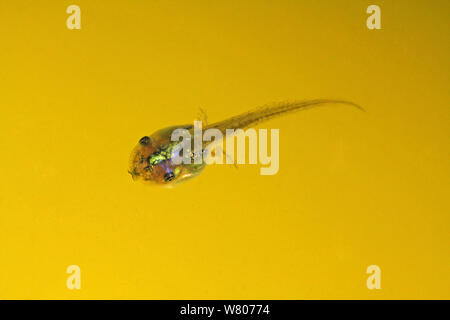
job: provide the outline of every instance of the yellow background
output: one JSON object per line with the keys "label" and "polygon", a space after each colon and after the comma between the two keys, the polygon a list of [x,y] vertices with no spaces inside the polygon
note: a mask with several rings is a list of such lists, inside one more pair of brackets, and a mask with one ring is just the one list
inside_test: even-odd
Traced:
{"label": "yellow background", "polygon": [[[5,0],[0,3],[0,176],[0,299],[90,299],[111,298],[160,299],[203,298],[311,299],[326,298],[450,298],[449,179],[449,8],[449,1],[306,1],[75,1],[81,8],[82,30],[66,29],[66,9],[73,1],[22,1]],[[294,114],[259,125],[260,128],[280,128],[280,170],[276,176],[260,176],[258,165],[210,166],[199,177],[174,189],[156,188],[133,182],[127,171],[129,153],[140,137],[163,127],[192,122],[201,107],[207,111],[210,121],[217,121],[266,103],[317,98],[343,98],[365,106],[366,114],[347,107],[326,107]],[[381,6],[382,30],[366,29],[366,7],[373,3]],[[81,266],[82,290],[66,289],[66,267],[73,264]],[[381,266],[381,290],[366,289],[366,267],[373,264]]]}

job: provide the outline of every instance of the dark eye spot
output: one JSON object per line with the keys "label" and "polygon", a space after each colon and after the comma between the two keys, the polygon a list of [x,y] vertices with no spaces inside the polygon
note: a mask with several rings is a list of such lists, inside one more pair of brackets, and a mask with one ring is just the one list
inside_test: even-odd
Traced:
{"label": "dark eye spot", "polygon": [[150,138],[147,136],[145,136],[143,137],[139,140],[139,143],[142,145],[148,145],[150,142]]}
{"label": "dark eye spot", "polygon": [[151,172],[152,171],[152,167],[151,166],[147,166],[143,169],[146,171],[150,171]]}
{"label": "dark eye spot", "polygon": [[164,177],[164,181],[167,182],[171,181],[175,178],[175,174],[173,172],[169,172],[165,174]]}

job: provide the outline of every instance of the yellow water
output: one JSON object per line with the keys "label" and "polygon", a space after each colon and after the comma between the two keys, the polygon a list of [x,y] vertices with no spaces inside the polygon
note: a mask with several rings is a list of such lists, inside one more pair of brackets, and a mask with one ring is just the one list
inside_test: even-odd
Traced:
{"label": "yellow water", "polygon": [[[311,1],[76,1],[81,9],[81,30],[66,29],[67,9],[71,1],[16,1],[0,3],[0,171],[0,299],[29,298],[97,299],[104,298],[168,299],[195,298],[317,299],[322,298],[450,298],[449,255],[450,236],[449,151],[449,1]],[[210,166],[198,177],[174,189],[156,188],[133,182],[127,171],[129,153],[140,137],[163,127],[192,122],[200,107],[206,110],[210,121],[217,121],[270,102],[316,98],[347,99],[361,104],[367,110],[366,114],[347,107],[328,107],[305,111],[262,124],[257,128],[280,129],[280,171],[274,176],[260,176],[258,165]],[[366,7],[372,3],[381,6],[381,31],[366,28]],[[375,264],[381,268],[381,290],[368,290],[366,268]],[[81,267],[81,290],[69,290],[66,286],[68,265]]]}

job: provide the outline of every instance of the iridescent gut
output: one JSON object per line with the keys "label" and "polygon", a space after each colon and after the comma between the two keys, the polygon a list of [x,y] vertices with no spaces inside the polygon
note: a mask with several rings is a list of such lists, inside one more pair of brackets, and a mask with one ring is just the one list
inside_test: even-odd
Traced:
{"label": "iridescent gut", "polygon": [[[134,180],[138,180],[158,185],[171,186],[199,175],[205,167],[205,162],[184,164],[186,163],[176,164],[173,160],[173,150],[180,142],[171,140],[172,132],[177,129],[182,128],[188,130],[193,136],[194,126],[189,125],[179,125],[161,129],[148,136],[142,137],[133,150],[130,157],[129,172]],[[327,104],[343,104],[350,105],[362,110],[360,106],[348,101],[320,99],[321,100],[313,100],[283,103],[258,108],[222,121],[205,126],[204,130],[212,128],[218,129],[226,138],[226,129],[244,129],[256,124],[263,122],[282,115]],[[208,146],[209,142],[203,142],[202,147],[204,149]]]}

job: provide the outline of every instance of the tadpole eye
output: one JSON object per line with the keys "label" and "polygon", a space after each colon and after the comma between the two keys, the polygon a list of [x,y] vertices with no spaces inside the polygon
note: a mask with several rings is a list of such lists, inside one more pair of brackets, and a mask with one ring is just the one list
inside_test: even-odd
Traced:
{"label": "tadpole eye", "polygon": [[164,181],[167,182],[168,182],[174,179],[175,178],[175,174],[172,172],[167,172],[164,176]]}
{"label": "tadpole eye", "polygon": [[145,136],[143,137],[139,140],[139,143],[142,145],[148,145],[150,142],[150,137],[146,136]]}

